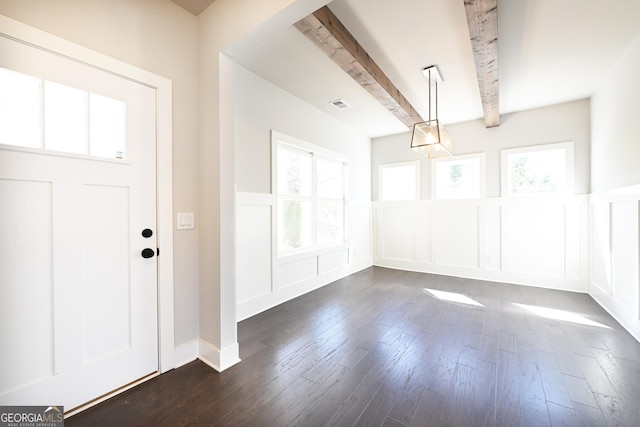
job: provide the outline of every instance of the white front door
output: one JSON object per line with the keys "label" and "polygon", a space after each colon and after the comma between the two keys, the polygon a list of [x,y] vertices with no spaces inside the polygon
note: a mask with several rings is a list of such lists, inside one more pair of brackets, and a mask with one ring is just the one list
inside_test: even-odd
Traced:
{"label": "white front door", "polygon": [[0,344],[0,405],[63,405],[69,410],[158,370],[156,223],[156,90],[141,84],[55,54],[0,36]]}

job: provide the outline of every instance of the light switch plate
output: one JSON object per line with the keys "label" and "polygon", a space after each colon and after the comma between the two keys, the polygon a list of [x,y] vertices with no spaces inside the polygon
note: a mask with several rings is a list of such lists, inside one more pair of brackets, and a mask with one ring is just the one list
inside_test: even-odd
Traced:
{"label": "light switch plate", "polygon": [[194,229],[195,227],[194,213],[177,213],[177,230],[183,230]]}

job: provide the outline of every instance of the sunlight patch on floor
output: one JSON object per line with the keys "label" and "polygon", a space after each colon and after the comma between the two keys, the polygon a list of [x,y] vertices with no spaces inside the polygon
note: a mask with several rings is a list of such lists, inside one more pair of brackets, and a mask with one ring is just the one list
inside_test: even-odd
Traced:
{"label": "sunlight patch on floor", "polygon": [[458,293],[423,288],[424,292],[429,294],[438,299],[449,302],[453,302],[482,307],[484,307],[484,305],[462,294]]}
{"label": "sunlight patch on floor", "polygon": [[591,320],[579,314],[569,311],[549,308],[545,307],[514,303],[517,306],[542,317],[554,320],[559,320],[573,323],[609,329],[611,328],[603,324]]}

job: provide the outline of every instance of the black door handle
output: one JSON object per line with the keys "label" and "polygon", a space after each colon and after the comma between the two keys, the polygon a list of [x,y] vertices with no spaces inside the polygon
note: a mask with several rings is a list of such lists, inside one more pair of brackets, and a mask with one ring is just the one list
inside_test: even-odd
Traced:
{"label": "black door handle", "polygon": [[143,258],[150,258],[154,256],[155,255],[155,251],[153,249],[149,248],[146,248],[142,250],[141,254]]}

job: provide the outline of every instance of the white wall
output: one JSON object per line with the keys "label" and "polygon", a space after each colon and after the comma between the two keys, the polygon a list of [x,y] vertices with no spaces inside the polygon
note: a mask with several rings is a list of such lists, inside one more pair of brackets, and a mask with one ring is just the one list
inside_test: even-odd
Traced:
{"label": "white wall", "polygon": [[253,193],[271,193],[271,152],[270,133],[272,129],[284,134],[339,153],[349,157],[348,193],[352,200],[369,201],[371,192],[371,146],[369,138],[258,76],[238,65],[234,67],[235,91],[235,119],[236,179],[237,191]]}
{"label": "white wall", "polygon": [[614,70],[606,79],[604,85],[593,95],[591,112],[592,120],[592,133],[591,180],[592,192],[597,193],[640,183],[640,131],[638,127],[638,119],[640,115],[640,83],[637,78],[637,72],[640,65],[640,39],[639,37]]}
{"label": "white wall", "polygon": [[238,44],[255,42],[265,32],[291,25],[298,20],[326,4],[326,0],[247,0],[240,2],[233,0],[217,0],[198,17],[199,103],[196,113],[198,117],[199,212],[200,216],[199,249],[200,262],[199,325],[200,329],[199,358],[219,370],[223,370],[239,361],[239,351],[237,342],[235,228],[236,215],[235,201],[234,98],[233,69],[230,57]]}
{"label": "white wall", "polygon": [[[487,197],[500,197],[500,150],[510,148],[573,141],[574,145],[575,177],[574,176],[575,194],[588,194],[590,190],[589,184],[590,168],[590,104],[588,99],[548,107],[502,115],[500,127],[486,129],[483,120],[479,120],[449,125],[445,125],[452,138],[456,155],[486,152],[487,183],[486,192]],[[378,183],[377,164],[397,162],[411,160],[421,160],[421,199],[431,198],[431,173],[429,163],[425,157],[410,150],[411,132],[375,139],[373,143],[372,162],[373,167],[372,200],[378,200],[377,187]]]}
{"label": "white wall", "polygon": [[592,126],[591,185],[593,193],[591,208],[591,279],[590,294],[640,340],[640,228],[640,130],[637,123],[640,116],[640,82],[637,78],[637,71],[640,66],[640,38],[638,38],[592,98]]}
{"label": "white wall", "polygon": [[[236,234],[238,319],[243,319],[358,270],[371,265],[371,212],[370,201],[371,183],[370,139],[339,122],[332,117],[286,92],[240,66],[234,67],[235,118],[235,155],[237,195]],[[334,249],[308,252],[284,258],[278,258],[275,243],[271,238],[275,235],[273,219],[275,197],[271,191],[271,129],[278,132],[333,151],[348,157],[348,182],[349,205],[347,214],[349,239],[348,244]]]}
{"label": "white wall", "polygon": [[[470,200],[431,200],[431,163],[426,158],[411,151],[409,133],[373,140],[372,147],[373,200],[377,200],[378,165],[411,160],[421,160],[421,202],[374,202],[374,265],[489,280],[585,292],[588,286],[588,210],[590,137],[589,100],[574,102],[501,116],[500,127],[486,129],[482,120],[448,125],[454,144],[454,153],[458,155],[482,152],[486,154],[486,198]],[[510,148],[574,141],[574,167],[575,195],[561,198],[522,198],[514,200],[500,197],[500,150]]]}
{"label": "white wall", "polygon": [[[197,18],[168,0],[140,0],[134,2],[127,0],[91,1],[58,0],[54,1],[26,0],[0,0],[0,14],[4,15],[65,39],[167,78],[172,81],[173,95],[173,192],[174,212],[198,212],[198,181],[197,169],[192,166],[197,163],[197,116],[192,112],[197,109],[198,93],[197,70]],[[177,347],[198,337],[198,235],[197,229],[190,231],[174,231],[174,288],[175,343]]]}

